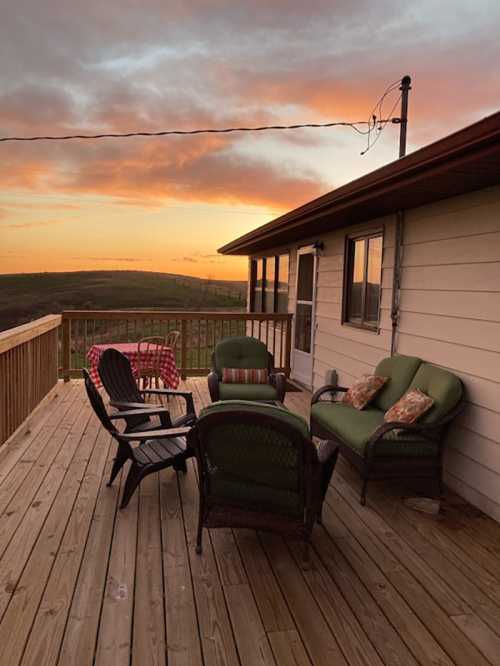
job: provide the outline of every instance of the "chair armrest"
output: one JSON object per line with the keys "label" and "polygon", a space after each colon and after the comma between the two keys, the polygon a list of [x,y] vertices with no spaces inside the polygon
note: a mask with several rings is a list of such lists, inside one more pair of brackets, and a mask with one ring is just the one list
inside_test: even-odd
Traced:
{"label": "chair armrest", "polygon": [[142,432],[126,433],[119,433],[118,438],[127,442],[140,441],[155,439],[178,437],[187,436],[191,429],[191,427],[181,427],[179,428],[172,428]]}
{"label": "chair armrest", "polygon": [[349,390],[347,388],[332,384],[328,384],[320,388],[312,395],[311,400],[311,405],[312,405],[319,401],[320,398],[323,394],[328,393],[334,394],[338,392],[346,393]]}
{"label": "chair armrest", "polygon": [[[131,402],[117,401],[110,400],[110,406],[114,407],[118,409],[126,409],[131,410],[136,409],[140,410],[149,409],[149,408],[147,403]],[[151,409],[155,407],[154,405],[151,405]]]}
{"label": "chair armrest", "polygon": [[219,378],[216,372],[212,370],[208,376],[208,385],[210,396],[213,403],[219,400]]}
{"label": "chair armrest", "polygon": [[[434,424],[416,423],[409,424],[409,423],[395,421],[391,422],[385,422],[378,427],[371,436],[365,446],[365,457],[369,460],[375,453],[377,445],[384,437],[387,433],[397,429],[412,433],[420,434],[423,438],[435,444],[438,438],[431,435],[440,431],[444,424],[444,420]],[[452,419],[447,419],[446,422]]]}
{"label": "chair armrest", "polygon": [[168,396],[176,396],[180,397],[184,399],[186,403],[186,409],[187,413],[195,413],[194,401],[193,400],[192,392],[186,391],[181,391],[173,389],[143,389],[140,393],[161,395]]}
{"label": "chair armrest", "polygon": [[276,388],[278,401],[284,402],[286,390],[286,374],[279,372],[273,372],[269,374],[269,380],[270,384]]}
{"label": "chair armrest", "polygon": [[169,414],[168,408],[160,407],[149,409],[150,408],[135,409],[119,411],[109,415],[110,420],[125,419],[128,417],[141,416],[148,416],[165,414]]}

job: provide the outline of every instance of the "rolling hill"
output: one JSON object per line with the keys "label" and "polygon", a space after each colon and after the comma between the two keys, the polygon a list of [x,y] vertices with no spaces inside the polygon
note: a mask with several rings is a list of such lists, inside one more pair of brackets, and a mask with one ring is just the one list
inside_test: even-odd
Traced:
{"label": "rolling hill", "polygon": [[77,272],[65,272],[0,275],[0,330],[10,328],[50,313],[57,313],[65,309],[155,309],[178,310],[241,309],[245,308],[246,282],[211,280],[173,274],[135,271],[81,271]]}

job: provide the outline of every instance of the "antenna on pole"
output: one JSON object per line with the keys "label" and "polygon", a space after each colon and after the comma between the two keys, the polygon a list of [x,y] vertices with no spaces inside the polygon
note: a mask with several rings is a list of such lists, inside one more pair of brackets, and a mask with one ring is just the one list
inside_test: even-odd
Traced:
{"label": "antenna on pole", "polygon": [[408,120],[408,102],[409,92],[411,89],[411,77],[407,75],[402,78],[400,87],[401,95],[401,112],[399,121],[400,125],[400,132],[399,155],[400,158],[406,155],[407,124]]}

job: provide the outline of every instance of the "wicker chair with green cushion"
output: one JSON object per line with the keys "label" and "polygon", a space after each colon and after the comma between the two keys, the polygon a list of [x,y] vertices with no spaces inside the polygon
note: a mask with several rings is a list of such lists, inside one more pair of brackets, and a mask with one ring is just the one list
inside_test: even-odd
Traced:
{"label": "wicker chair with green cushion", "polygon": [[[360,503],[365,504],[368,480],[375,478],[430,478],[436,480],[440,496],[442,492],[442,454],[445,435],[449,425],[464,407],[464,388],[460,379],[451,373],[414,357],[397,355],[381,360],[373,374],[390,378],[368,406],[361,411],[342,403],[342,396],[348,389],[335,385],[328,385],[321,388],[313,395],[311,403],[311,432],[320,437],[329,438],[338,443],[342,454],[360,471],[363,479]],[[415,423],[388,422],[384,421],[385,412],[411,389],[419,389],[434,400],[432,408]]]}
{"label": "wicker chair with green cushion", "polygon": [[[256,338],[242,336],[227,338],[218,343],[212,358],[212,369],[208,377],[208,383],[210,395],[213,402],[221,400],[279,401],[284,402],[286,387],[286,379],[284,374],[275,372],[273,355],[269,353],[265,344]],[[229,383],[223,381],[224,368],[247,369],[266,369],[268,373],[268,382],[260,384],[244,383]]]}
{"label": "wicker chair with green cushion", "polygon": [[309,543],[314,521],[321,521],[321,507],[337,459],[338,447],[327,440],[317,445],[311,441],[307,421],[283,407],[257,402],[235,400],[217,402],[202,410],[188,440],[196,455],[200,479],[200,500],[197,542],[197,553],[201,552],[203,527],[238,527],[272,531],[302,539],[304,543],[304,561],[307,561]]}

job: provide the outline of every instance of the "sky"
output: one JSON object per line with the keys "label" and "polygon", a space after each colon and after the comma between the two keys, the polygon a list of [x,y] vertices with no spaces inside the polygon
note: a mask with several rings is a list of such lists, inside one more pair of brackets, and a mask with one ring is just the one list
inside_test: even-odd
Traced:
{"label": "sky", "polygon": [[[248,125],[366,120],[385,87],[409,73],[413,82],[409,106],[408,153],[500,109],[500,4],[495,0],[454,1],[314,0],[121,0],[120,4],[93,0],[0,0],[0,136],[208,128]],[[0,273],[109,269],[162,271],[222,279],[246,279],[246,258],[218,256],[216,248],[288,210],[397,158],[398,126],[388,124],[375,146],[365,156],[366,139],[349,128],[309,129],[285,132],[87,141],[0,143]],[[399,95],[397,90],[387,97],[383,112],[388,113]]]}

